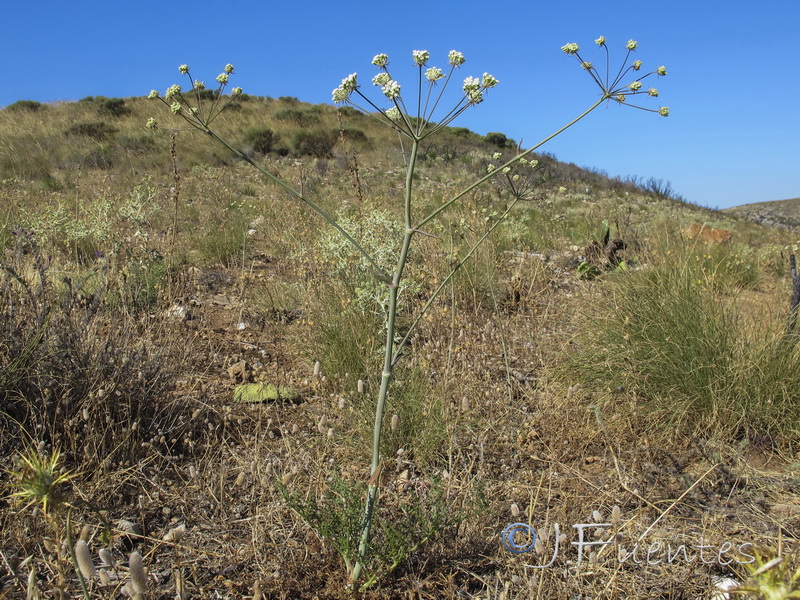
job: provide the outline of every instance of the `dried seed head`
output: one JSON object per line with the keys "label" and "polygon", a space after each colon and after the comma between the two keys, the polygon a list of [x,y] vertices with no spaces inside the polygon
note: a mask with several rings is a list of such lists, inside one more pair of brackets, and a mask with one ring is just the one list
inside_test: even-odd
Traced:
{"label": "dried seed head", "polygon": [[320,374],[321,370],[321,365],[320,361],[316,361],[314,367],[313,375],[317,378]]}
{"label": "dried seed head", "polygon": [[466,396],[462,398],[461,405],[461,411],[465,413],[469,411],[470,407],[470,403],[468,398]]}
{"label": "dried seed head", "polygon": [[514,518],[518,517],[520,513],[520,509],[516,503],[512,503],[511,506],[511,513]]}
{"label": "dried seed head", "polygon": [[599,510],[594,510],[592,513],[592,518],[595,523],[600,523],[604,521],[604,518],[602,514]]}
{"label": "dried seed head", "polygon": [[98,573],[99,579],[101,583],[103,586],[107,586],[111,584],[111,579],[109,575],[105,570],[101,569],[100,569]]}
{"label": "dried seed head", "polygon": [[320,419],[317,426],[318,432],[324,435],[327,433],[327,418],[324,414]]}
{"label": "dried seed head", "polygon": [[543,543],[539,537],[537,537],[534,543],[534,550],[536,554],[540,556],[544,554],[544,547]]}
{"label": "dried seed head", "polygon": [[357,383],[357,389],[358,393],[364,393],[364,384],[363,380],[359,379]]}
{"label": "dried seed head", "polygon": [[395,432],[398,428],[400,424],[400,419],[398,415],[394,414],[391,419],[391,430]]}
{"label": "dried seed head", "polygon": [[113,567],[115,563],[114,558],[111,552],[105,548],[101,548],[98,552],[98,555],[102,562],[103,566]]}
{"label": "dried seed head", "polygon": [[144,567],[142,558],[139,552],[134,551],[130,556],[129,563],[130,582],[134,591],[138,594],[145,594],[148,587],[148,578]]}
{"label": "dried seed head", "polygon": [[76,542],[74,550],[75,550],[75,557],[80,571],[84,578],[88,580],[96,576],[97,571],[93,562],[87,542],[81,539]]}
{"label": "dried seed head", "polygon": [[611,516],[612,523],[614,527],[618,527],[621,519],[621,511],[619,506],[615,505],[612,509]]}
{"label": "dried seed head", "polygon": [[339,410],[343,410],[345,408],[346,404],[346,399],[343,397],[342,396],[339,400],[338,404]]}

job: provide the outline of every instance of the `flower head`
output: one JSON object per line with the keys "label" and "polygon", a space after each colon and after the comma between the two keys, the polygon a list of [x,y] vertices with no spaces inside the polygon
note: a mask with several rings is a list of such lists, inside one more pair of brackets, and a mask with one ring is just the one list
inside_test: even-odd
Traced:
{"label": "flower head", "polygon": [[482,78],[481,85],[482,87],[487,89],[495,86],[500,82],[496,78],[491,75],[487,73],[484,73]]}
{"label": "flower head", "polygon": [[642,85],[641,81],[634,81],[628,86],[633,92],[637,92],[641,89]]}
{"label": "flower head", "polygon": [[384,53],[385,54],[379,54],[375,56],[372,61],[372,64],[382,68],[388,65],[388,55]]}
{"label": "flower head", "polygon": [[338,104],[345,103],[349,99],[350,93],[346,91],[340,86],[336,88],[332,91],[332,98],[333,102]]}
{"label": "flower head", "polygon": [[586,69],[587,70],[591,70],[593,67],[593,63],[592,63],[588,61],[585,61],[581,63],[582,68]]}
{"label": "flower head", "polygon": [[434,67],[428,68],[425,73],[425,76],[428,81],[434,82],[446,76],[444,74],[441,69]]}
{"label": "flower head", "polygon": [[182,74],[188,74],[189,72],[189,66],[185,64],[183,64],[179,66],[179,72]]}
{"label": "flower head", "polygon": [[205,85],[203,81],[195,80],[194,85],[194,89],[200,91],[205,89]]}
{"label": "flower head", "polygon": [[414,50],[412,53],[415,64],[419,66],[422,66],[426,64],[430,57],[429,52],[424,50]]}
{"label": "flower head", "polygon": [[604,46],[606,41],[606,38],[603,36],[601,36],[595,40],[595,43],[599,46]]}
{"label": "flower head", "polygon": [[166,100],[170,100],[176,95],[181,93],[181,87],[178,85],[172,85],[166,90],[165,97]]}
{"label": "flower head", "polygon": [[178,114],[181,110],[181,104],[176,101],[171,104],[170,108],[171,110],[174,114]]}
{"label": "flower head", "polygon": [[232,74],[234,71],[234,66],[231,64],[226,64],[224,71],[227,74]]}
{"label": "flower head", "polygon": [[373,85],[378,86],[382,86],[389,82],[391,79],[390,75],[386,72],[381,72],[373,77],[372,81]]}
{"label": "flower head", "polygon": [[649,96],[653,97],[657,97],[659,94],[658,90],[655,88],[649,88],[648,92]]}
{"label": "flower head", "polygon": [[657,68],[656,72],[658,76],[664,76],[667,74],[667,70],[665,66],[661,66]]}
{"label": "flower head", "polygon": [[637,41],[631,39],[627,42],[626,47],[629,51],[633,51],[637,49],[638,43]]}
{"label": "flower head", "polygon": [[157,127],[158,124],[155,118],[150,117],[147,121],[145,127],[149,129],[153,129]]}
{"label": "flower head", "polygon": [[234,87],[233,89],[232,87],[231,94],[234,96],[238,96],[242,94],[243,93],[243,89],[240,87]]}
{"label": "flower head", "polygon": [[448,63],[453,66],[461,66],[465,61],[464,55],[460,52],[455,50],[451,50],[448,55]]}
{"label": "flower head", "polygon": [[401,118],[401,113],[397,107],[392,107],[385,111],[385,115],[390,119],[394,121],[399,121]]}
{"label": "flower head", "polygon": [[159,97],[159,92],[156,90],[151,90],[147,97],[149,99],[158,99]]}
{"label": "flower head", "polygon": [[393,99],[397,98],[400,94],[401,87],[399,83],[394,80],[389,80],[386,84],[382,86],[381,90],[384,95],[389,99]]}
{"label": "flower head", "polygon": [[216,77],[216,81],[223,85],[227,84],[229,79],[229,76],[227,72],[222,72],[224,73],[221,73]]}
{"label": "flower head", "polygon": [[577,43],[569,43],[561,47],[562,51],[567,54],[575,54],[579,51],[579,47]]}
{"label": "flower head", "polygon": [[471,92],[478,91],[481,84],[479,79],[475,77],[469,76],[464,80],[462,89],[468,94]]}
{"label": "flower head", "polygon": [[640,69],[642,65],[643,64],[641,60],[636,60],[632,65],[633,69],[636,71],[640,70]]}
{"label": "flower head", "polygon": [[662,116],[666,117],[669,116],[669,107],[661,107],[659,110],[659,114]]}
{"label": "flower head", "polygon": [[500,152],[494,152],[492,156],[492,157],[494,160],[498,160],[502,157],[502,153]]}
{"label": "flower head", "polygon": [[352,73],[342,80],[341,87],[346,91],[351,93],[356,89],[357,85],[357,73]]}

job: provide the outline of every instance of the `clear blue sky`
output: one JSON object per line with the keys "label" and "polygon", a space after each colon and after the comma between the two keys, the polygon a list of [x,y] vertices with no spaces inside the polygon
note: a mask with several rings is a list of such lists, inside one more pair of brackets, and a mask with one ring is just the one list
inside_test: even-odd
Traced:
{"label": "clear blue sky", "polygon": [[431,65],[445,66],[448,50],[461,50],[467,58],[462,75],[492,73],[501,81],[485,101],[454,123],[480,132],[499,131],[530,146],[593,104],[598,91],[574,59],[559,51],[563,44],[577,41],[586,52],[585,59],[600,62],[592,40],[604,34],[611,48],[621,50],[629,38],[639,40],[638,56],[647,70],[664,64],[670,73],[656,82],[661,95],[650,104],[670,106],[669,118],[615,105],[599,109],[579,125],[543,148],[562,160],[607,171],[611,175],[654,177],[670,181],[674,190],[692,202],[717,207],[800,196],[800,70],[793,56],[800,41],[800,1],[784,0],[750,3],[710,0],[651,2],[622,0],[493,2],[425,2],[416,10],[413,3],[240,0],[175,2],[144,0],[117,2],[107,0],[39,1],[8,0],[0,12],[5,27],[0,42],[4,81],[0,89],[0,107],[21,99],[44,101],[76,100],[89,95],[136,96],[180,82],[177,65],[188,62],[197,76],[209,83],[228,61],[237,67],[233,84],[255,95],[294,96],[311,103],[330,102],[330,93],[349,72],[359,72],[365,85],[375,72],[369,60],[383,51],[399,66],[415,48],[431,51]]}

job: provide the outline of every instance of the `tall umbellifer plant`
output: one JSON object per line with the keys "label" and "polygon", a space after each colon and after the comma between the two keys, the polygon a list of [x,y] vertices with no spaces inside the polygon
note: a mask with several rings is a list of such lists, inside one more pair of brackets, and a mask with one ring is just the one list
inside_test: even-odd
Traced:
{"label": "tall umbellifer plant", "polygon": [[[517,153],[509,159],[489,166],[487,173],[427,214],[422,214],[422,204],[415,202],[414,176],[421,144],[449,124],[466,110],[483,102],[488,91],[500,82],[487,72],[480,77],[467,76],[456,93],[457,99],[447,108],[446,92],[457,86],[456,74],[465,62],[464,54],[454,50],[448,53],[446,69],[429,66],[430,54],[422,50],[413,51],[412,58],[417,74],[409,95],[391,73],[387,54],[377,54],[371,62],[379,70],[370,83],[378,88],[380,101],[373,101],[360,85],[357,73],[346,76],[333,92],[332,99],[336,104],[348,104],[379,120],[399,134],[404,147],[405,173],[402,238],[398,242],[396,263],[392,271],[385,270],[331,215],[305,194],[269,172],[217,134],[212,127],[213,120],[243,91],[239,87],[233,88],[230,95],[223,94],[235,69],[229,64],[216,79],[218,86],[214,94],[209,95],[203,83],[192,78],[187,65],[181,65],[178,70],[189,79],[190,89],[185,91],[178,85],[171,86],[162,97],[155,89],[148,97],[161,100],[171,111],[192,127],[210,136],[284,190],[292,197],[305,204],[336,229],[368,264],[373,275],[384,287],[386,299],[385,348],[380,387],[375,406],[371,469],[355,560],[347,560],[352,584],[359,582],[369,550],[371,528],[375,512],[381,459],[380,445],[387,394],[395,366],[422,316],[459,268],[519,201],[530,197],[530,171],[522,178],[511,169],[536,169],[536,163],[526,157],[609,100],[628,105],[628,99],[640,95],[658,96],[657,89],[644,87],[643,79],[667,74],[664,66],[647,73],[641,72],[642,60],[631,60],[638,44],[632,40],[628,42],[625,58],[612,79],[610,54],[603,36],[595,42],[605,54],[605,73],[601,74],[592,63],[583,60],[577,44],[571,43],[561,48],[565,54],[575,56],[602,91],[600,96],[587,110],[531,148]],[[415,235],[428,235],[425,227],[477,187],[497,177],[506,184],[513,198],[503,213],[445,278],[417,315],[402,338],[396,335],[399,293]],[[650,109],[636,106],[665,116],[669,114],[668,108]],[[159,127],[155,119],[150,119],[146,125],[151,128]]]}

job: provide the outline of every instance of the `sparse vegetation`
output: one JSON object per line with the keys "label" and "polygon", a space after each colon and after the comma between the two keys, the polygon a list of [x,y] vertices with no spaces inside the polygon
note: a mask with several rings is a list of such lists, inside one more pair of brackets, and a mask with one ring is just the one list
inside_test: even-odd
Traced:
{"label": "sparse vegetation", "polygon": [[[358,561],[365,492],[375,484],[381,498],[365,570],[366,598],[423,597],[709,597],[715,575],[732,576],[755,598],[797,590],[797,529],[797,340],[785,334],[790,284],[785,266],[797,236],[683,203],[661,184],[615,179],[534,153],[543,174],[528,199],[515,203],[506,185],[477,188],[414,239],[395,339],[401,340],[445,278],[443,285],[412,332],[388,392],[379,470],[367,469],[382,359],[382,285],[329,234],[332,230],[289,195],[201,136],[176,135],[173,165],[170,135],[143,130],[153,105],[130,97],[120,115],[100,114],[100,100],[46,106],[47,120],[31,110],[0,110],[0,248],[0,530],[0,597],[116,597],[125,586],[130,597],[351,597],[341,563]],[[358,224],[397,219],[405,176],[395,142],[373,119],[344,106],[342,118],[370,141],[342,149],[335,109],[309,106],[294,98],[249,98],[214,122],[257,165],[309,193],[371,253],[385,251],[391,269],[395,232]],[[421,147],[414,180],[419,218],[437,209],[485,172],[498,146],[467,129],[447,127]],[[759,559],[755,564],[705,564],[702,560],[618,564],[617,549],[641,538],[639,556],[650,543],[712,545],[754,543]],[[626,243],[619,253],[628,270],[600,269],[592,280],[580,279],[577,268],[603,224]],[[320,132],[336,132],[326,155],[286,155],[300,127],[275,115],[287,108],[314,115]],[[613,522],[615,542],[576,563],[574,523]],[[513,521],[533,524],[541,546],[515,556],[500,543],[502,530]],[[235,401],[237,388],[254,382],[293,392],[260,402]],[[732,232],[726,243],[686,239],[685,230],[697,221]],[[524,566],[551,560],[555,522],[566,537],[552,567],[534,571]],[[99,139],[68,129],[102,120],[115,131]],[[255,148],[258,128],[274,132],[276,142],[264,153]],[[58,528],[43,515],[42,497],[59,506]],[[357,152],[358,179],[344,155]],[[109,161],[86,160],[98,148]]]}

